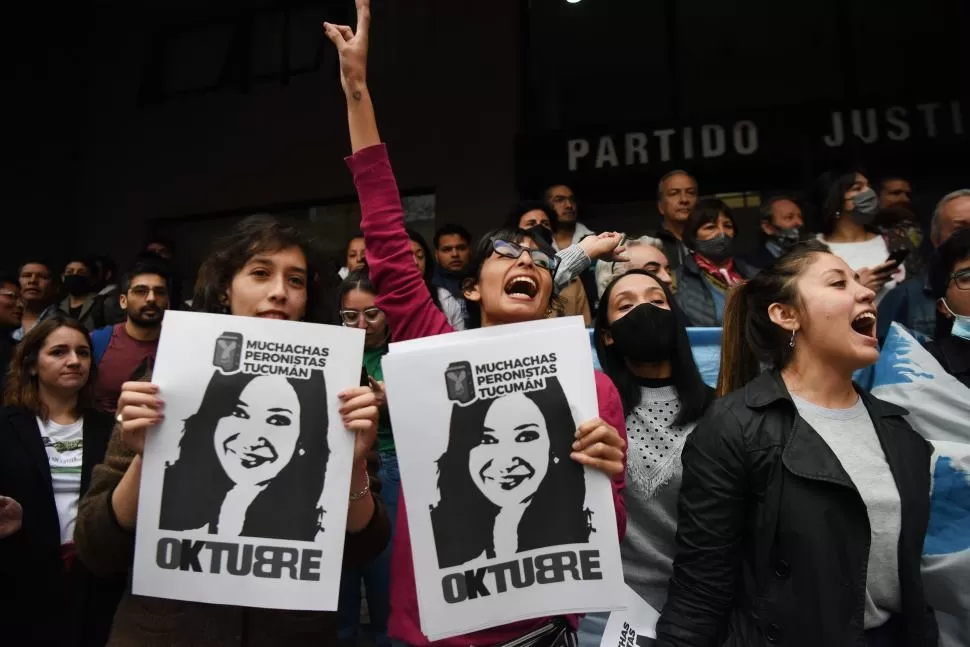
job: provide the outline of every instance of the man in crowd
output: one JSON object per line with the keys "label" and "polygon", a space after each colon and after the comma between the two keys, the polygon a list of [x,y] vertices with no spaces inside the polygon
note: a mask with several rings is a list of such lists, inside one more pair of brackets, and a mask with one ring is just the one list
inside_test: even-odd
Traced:
{"label": "man in crowd", "polygon": [[664,244],[664,251],[672,269],[676,270],[689,253],[682,241],[683,232],[688,216],[698,200],[698,185],[695,178],[684,170],[674,170],[664,175],[658,183],[658,209],[663,219],[662,227],[651,236],[661,239]]}
{"label": "man in crowd", "polygon": [[879,202],[880,208],[885,208],[901,204],[907,204],[911,203],[912,188],[911,184],[908,180],[898,176],[887,176],[880,181],[879,190]]}
{"label": "man in crowd", "polygon": [[[578,243],[588,236],[594,235],[593,231],[578,221],[578,204],[575,194],[569,186],[562,184],[548,186],[545,192],[545,201],[556,213],[558,220],[553,236],[552,243],[554,248],[558,251],[562,251],[573,245]],[[595,262],[579,276],[584,290],[589,311],[594,312],[598,303],[598,297],[595,279]]]}
{"label": "man in crowd", "polygon": [[95,400],[101,409],[114,413],[122,384],[127,381],[138,379],[152,368],[157,348],[164,311],[169,308],[169,275],[167,266],[160,261],[142,259],[136,263],[121,285],[120,306],[127,316],[124,322],[96,330],[92,335],[94,360],[98,367],[98,374],[94,389]]}
{"label": "man in crowd", "polygon": [[14,339],[18,341],[38,323],[57,311],[56,299],[57,295],[57,290],[50,267],[46,262],[35,260],[29,260],[20,267],[18,274],[21,297],[24,303],[24,308],[21,326],[13,334]]}
{"label": "man in crowd", "polygon": [[762,203],[760,213],[761,241],[756,250],[746,259],[749,264],[758,269],[765,267],[779,257],[802,238],[804,222],[801,209],[795,201],[787,196],[775,196]]}
{"label": "man in crowd", "polygon": [[436,231],[433,239],[436,252],[437,269],[456,275],[460,274],[470,261],[471,251],[470,247],[471,235],[464,227],[452,224],[446,224]]}
{"label": "man in crowd", "polygon": [[436,231],[433,238],[436,261],[433,271],[432,284],[438,291],[439,301],[446,313],[450,313],[449,318],[453,319],[457,317],[461,319],[460,323],[463,327],[468,315],[461,284],[464,271],[470,260],[471,254],[471,234],[463,227],[453,224],[445,224]]}
{"label": "man in crowd", "polygon": [[[929,339],[934,335],[936,318],[936,301],[933,296],[927,275],[923,272],[909,278],[888,293],[879,304],[877,320],[877,337],[882,340],[888,332],[889,326],[894,320]],[[961,189],[945,195],[938,203],[933,214],[930,231],[930,241],[934,249],[938,247],[958,230],[970,228],[970,189]]]}
{"label": "man in crowd", "polygon": [[8,366],[12,357],[14,348],[16,342],[13,337],[13,332],[20,326],[23,313],[19,282],[14,275],[0,274],[0,394],[2,394],[4,381]]}
{"label": "man in crowd", "polygon": [[594,233],[590,229],[578,221],[578,204],[574,193],[570,187],[562,184],[557,184],[548,187],[545,192],[545,201],[555,210],[558,217],[558,225],[553,238],[553,244],[556,250],[560,251],[580,241],[585,237]]}
{"label": "man in crowd", "polygon": [[193,296],[190,283],[188,289],[184,289],[181,278],[178,273],[175,256],[176,248],[172,240],[158,236],[153,236],[148,239],[142,253],[152,254],[166,261],[170,274],[170,279],[169,283],[171,308],[177,310],[183,307],[191,308],[191,300]]}
{"label": "man in crowd", "polygon": [[120,289],[118,283],[118,268],[114,260],[106,256],[100,256],[93,259],[98,271],[98,279],[95,287],[98,291],[97,296],[103,298],[105,304],[106,324],[117,323],[124,320],[124,314],[119,305]]}
{"label": "man in crowd", "polygon": [[95,288],[96,278],[96,267],[92,261],[74,259],[66,265],[62,275],[62,282],[65,288],[67,295],[59,306],[60,310],[78,320],[90,331],[103,326],[109,321],[104,308],[105,299],[97,295]]}
{"label": "man in crowd", "polygon": [[160,237],[150,237],[146,243],[144,251],[152,253],[170,262],[174,259],[175,249],[173,244],[170,240]]}

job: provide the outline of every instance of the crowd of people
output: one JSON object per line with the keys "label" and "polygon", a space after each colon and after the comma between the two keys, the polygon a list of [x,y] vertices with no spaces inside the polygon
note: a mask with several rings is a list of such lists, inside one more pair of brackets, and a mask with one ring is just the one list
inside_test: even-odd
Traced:
{"label": "crowd of people", "polygon": [[[662,227],[654,232],[593,232],[581,222],[576,193],[568,185],[551,185],[538,199],[517,204],[479,241],[460,225],[442,225],[429,243],[407,228],[387,149],[380,138],[366,81],[370,3],[358,0],[358,27],[323,24],[338,51],[352,150],[348,163],[361,201],[361,231],[348,241],[339,263],[330,262],[301,227],[262,215],[246,219],[219,241],[199,270],[189,301],[183,301],[168,240],[151,240],[123,276],[109,258],[75,258],[56,266],[46,259],[24,258],[14,273],[0,274],[0,364],[3,368],[0,431],[0,610],[10,645],[355,645],[361,628],[361,593],[366,594],[369,629],[377,645],[502,645],[554,622],[566,622],[584,647],[596,647],[605,627],[605,614],[533,619],[434,642],[421,633],[407,513],[380,365],[390,343],[476,328],[565,316],[583,316],[603,370],[595,373],[600,417],[579,424],[573,460],[612,479],[625,580],[659,615],[656,644],[664,647],[780,644],[930,647],[939,643],[937,624],[921,584],[920,559],[929,516],[931,446],[904,418],[905,412],[853,384],[853,373],[874,363],[891,322],[917,333],[944,369],[970,387],[970,188],[942,195],[924,233],[905,178],[882,178],[875,187],[861,169],[827,173],[811,191],[818,229],[810,232],[799,200],[781,194],[762,201],[758,249],[742,258],[734,244],[740,224],[724,201],[701,197],[699,181],[684,169],[667,173],[656,187]],[[134,595],[130,583],[144,442],[165,415],[165,395],[150,381],[166,309],[180,309],[355,327],[365,331],[362,385],[340,394],[342,422],[356,437],[338,613],[298,612],[203,604]],[[692,353],[688,327],[723,328],[721,370],[716,389],[704,383]]]}

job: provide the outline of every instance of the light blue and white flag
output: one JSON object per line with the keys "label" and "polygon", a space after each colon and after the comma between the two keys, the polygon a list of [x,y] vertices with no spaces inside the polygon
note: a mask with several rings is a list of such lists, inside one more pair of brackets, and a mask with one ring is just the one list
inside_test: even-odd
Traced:
{"label": "light blue and white flag", "polygon": [[893,322],[877,363],[856,377],[877,397],[909,410],[907,419],[914,429],[933,443],[931,513],[927,535],[924,542],[923,575],[927,601],[937,612],[943,647],[970,646],[970,390],[945,370],[905,327]]}

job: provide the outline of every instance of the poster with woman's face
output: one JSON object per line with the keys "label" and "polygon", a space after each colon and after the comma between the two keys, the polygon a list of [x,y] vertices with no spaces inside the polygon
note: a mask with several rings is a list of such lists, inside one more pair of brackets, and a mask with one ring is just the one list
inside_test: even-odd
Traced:
{"label": "poster with woman's face", "polygon": [[350,483],[354,439],[337,414],[337,393],[359,384],[364,331],[342,327],[231,316],[169,311],[165,317],[152,379],[166,404],[164,423],[147,433],[140,490],[133,585],[135,594],[211,603],[285,609],[336,610]]}
{"label": "poster with woman's face", "polygon": [[457,333],[437,338],[392,345],[383,365],[406,503],[423,632],[433,640],[529,618],[616,608],[622,599],[622,578],[611,484],[603,473],[586,469],[570,457],[578,425],[599,416],[590,346],[580,318],[569,318]]}

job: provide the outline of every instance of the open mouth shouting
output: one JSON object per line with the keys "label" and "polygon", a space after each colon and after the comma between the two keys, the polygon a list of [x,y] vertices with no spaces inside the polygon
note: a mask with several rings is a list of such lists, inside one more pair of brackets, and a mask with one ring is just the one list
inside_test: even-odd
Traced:
{"label": "open mouth shouting", "polygon": [[274,447],[264,437],[260,437],[257,442],[243,448],[242,453],[238,452],[229,445],[238,438],[239,434],[232,434],[224,441],[223,446],[224,451],[228,454],[234,454],[238,456],[241,465],[248,469],[255,468],[267,463],[275,462],[279,457]]}
{"label": "open mouth shouting", "polygon": [[539,289],[537,281],[532,277],[525,275],[518,275],[510,278],[504,288],[505,294],[517,300],[522,300],[529,301],[535,298],[538,293]]}
{"label": "open mouth shouting", "polygon": [[858,315],[852,320],[851,325],[852,329],[858,334],[870,339],[872,342],[876,342],[876,315],[874,310],[866,310]]}

